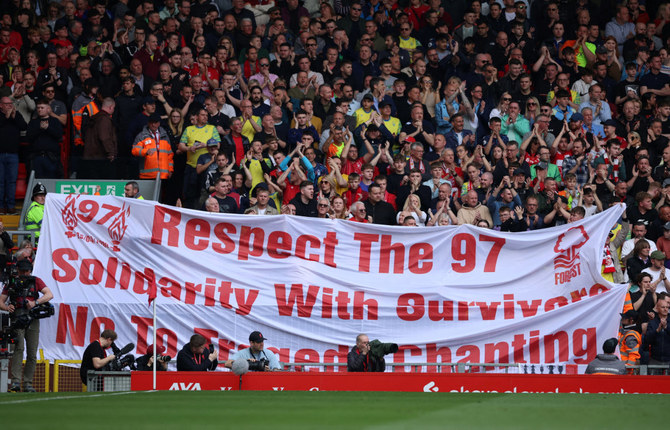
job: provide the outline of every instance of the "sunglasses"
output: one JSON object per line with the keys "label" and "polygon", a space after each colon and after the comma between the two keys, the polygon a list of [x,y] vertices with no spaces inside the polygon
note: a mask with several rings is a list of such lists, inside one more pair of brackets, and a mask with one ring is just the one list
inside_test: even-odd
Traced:
{"label": "sunglasses", "polygon": [[330,205],[324,204],[318,204],[318,207],[327,207]]}
{"label": "sunglasses", "polygon": [[513,99],[511,98],[504,98],[501,100],[506,101],[510,101]]}
{"label": "sunglasses", "polygon": [[262,63],[261,62],[260,67],[268,67],[271,66],[267,63]]}

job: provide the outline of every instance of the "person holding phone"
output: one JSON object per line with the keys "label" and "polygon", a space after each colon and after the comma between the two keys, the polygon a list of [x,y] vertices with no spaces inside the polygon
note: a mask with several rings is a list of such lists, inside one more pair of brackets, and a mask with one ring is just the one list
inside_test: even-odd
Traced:
{"label": "person holding phone", "polygon": [[218,365],[217,357],[218,353],[214,348],[212,344],[206,345],[207,339],[203,336],[195,333],[179,352],[177,356],[177,371],[214,371]]}

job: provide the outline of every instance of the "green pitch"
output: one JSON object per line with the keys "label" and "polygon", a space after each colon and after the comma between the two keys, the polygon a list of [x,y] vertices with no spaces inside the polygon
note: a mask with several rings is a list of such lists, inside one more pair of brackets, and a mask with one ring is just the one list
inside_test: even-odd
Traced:
{"label": "green pitch", "polygon": [[209,428],[224,429],[434,429],[527,429],[552,429],[643,428],[668,423],[664,413],[669,397],[659,395],[506,394],[380,393],[341,392],[135,392],[131,393],[90,393],[0,394],[0,413],[4,429],[77,429],[181,429],[185,430]]}

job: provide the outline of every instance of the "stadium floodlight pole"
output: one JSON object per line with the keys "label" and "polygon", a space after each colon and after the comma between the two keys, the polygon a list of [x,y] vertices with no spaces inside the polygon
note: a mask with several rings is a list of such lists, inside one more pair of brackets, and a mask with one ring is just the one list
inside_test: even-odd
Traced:
{"label": "stadium floodlight pole", "polygon": [[153,303],[153,353],[152,351],[153,357],[153,390],[156,390],[156,380],[157,364],[156,357],[157,359],[156,352],[157,331],[156,318],[157,320],[156,313],[156,298],[154,298]]}

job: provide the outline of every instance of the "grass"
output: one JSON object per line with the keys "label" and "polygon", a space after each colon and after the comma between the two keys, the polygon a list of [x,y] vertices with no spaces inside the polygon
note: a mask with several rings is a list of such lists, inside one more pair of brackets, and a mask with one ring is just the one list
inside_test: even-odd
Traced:
{"label": "grass", "polygon": [[668,400],[667,396],[659,395],[533,394],[476,394],[353,392],[144,392],[97,394],[77,393],[21,394],[0,394],[0,414],[7,429],[103,429],[107,428],[156,429],[226,428],[237,429],[420,429],[435,428],[518,429],[553,429],[642,428],[646,425],[657,426],[667,422],[663,412]]}

